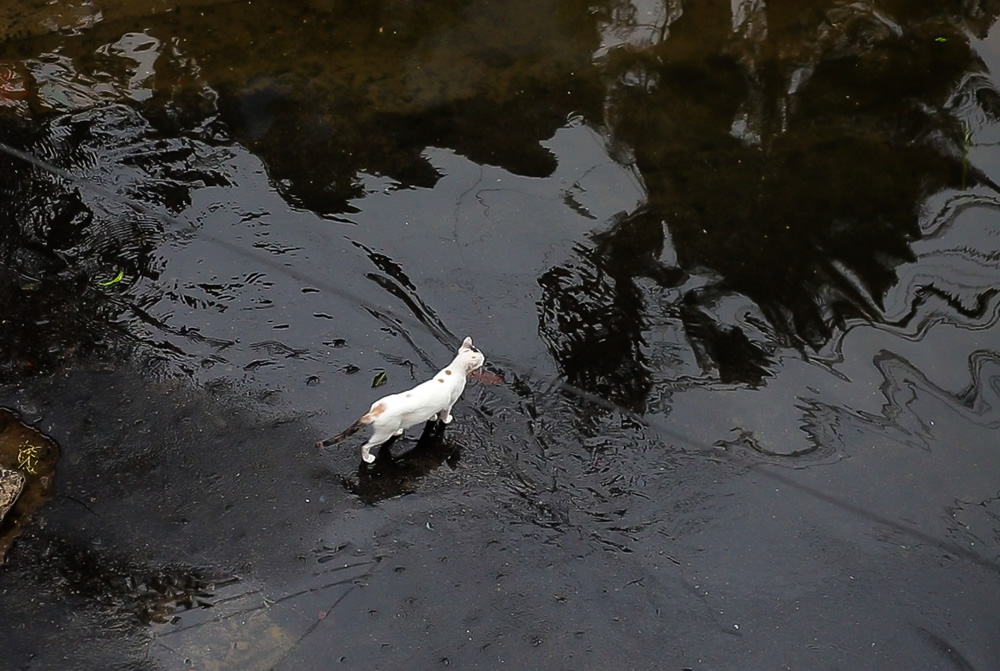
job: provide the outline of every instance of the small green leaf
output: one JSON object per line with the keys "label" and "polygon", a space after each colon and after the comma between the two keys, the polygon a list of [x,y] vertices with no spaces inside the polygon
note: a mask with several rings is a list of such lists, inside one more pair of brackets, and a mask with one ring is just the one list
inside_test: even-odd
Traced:
{"label": "small green leaf", "polygon": [[384,384],[388,381],[388,376],[385,371],[381,371],[377,374],[376,374],[372,382],[372,388],[378,387]]}
{"label": "small green leaf", "polygon": [[108,281],[104,282],[99,282],[99,286],[109,286],[118,282],[122,280],[124,275],[123,271],[119,271],[117,275],[112,279]]}
{"label": "small green leaf", "polygon": [[947,38],[938,36],[940,37],[936,37],[935,40],[936,42],[941,43],[947,42]]}

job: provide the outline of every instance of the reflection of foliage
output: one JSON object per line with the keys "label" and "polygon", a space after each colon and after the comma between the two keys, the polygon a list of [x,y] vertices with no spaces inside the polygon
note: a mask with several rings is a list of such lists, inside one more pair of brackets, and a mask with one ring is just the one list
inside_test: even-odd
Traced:
{"label": "reflection of foliage", "polygon": [[539,279],[543,294],[540,310],[540,332],[570,382],[639,411],[648,391],[650,382],[641,350],[641,299],[635,287],[628,282],[619,283],[602,269],[592,263],[593,257],[578,247],[577,252],[585,255],[579,264],[550,270]]}
{"label": "reflection of foliage", "polygon": [[252,52],[242,51],[242,28],[188,42],[203,77],[218,94],[220,115],[235,138],[262,157],[283,196],[292,202],[329,215],[350,211],[349,201],[364,195],[357,178],[359,172],[389,177],[404,186],[432,187],[440,176],[422,154],[427,147],[448,147],[479,163],[503,166],[515,173],[536,176],[551,174],[556,158],[540,144],[565,124],[568,113],[598,116],[604,92],[588,60],[597,40],[585,4],[574,0],[521,8],[528,0],[504,3],[382,3],[353,6],[349,12],[319,11],[309,5],[284,7],[277,13],[266,3],[252,3],[234,16],[228,6],[205,10],[241,23],[258,43]]}
{"label": "reflection of foliage", "polygon": [[[876,317],[878,300],[895,279],[894,266],[911,257],[908,244],[918,236],[917,215],[922,198],[942,187],[959,184],[960,172],[953,157],[944,154],[927,139],[946,134],[951,121],[943,114],[928,114],[923,110],[941,108],[948,83],[970,63],[952,58],[941,62],[934,78],[923,67],[904,71],[890,65],[908,60],[926,64],[925,53],[937,44],[901,38],[864,53],[814,62],[812,78],[793,100],[797,113],[791,117],[777,104],[784,92],[784,83],[777,77],[772,85],[741,84],[735,77],[739,67],[703,69],[696,80],[688,72],[665,66],[657,72],[661,86],[653,92],[624,91],[620,96],[615,131],[636,148],[636,158],[646,177],[652,207],[665,214],[682,266],[708,268],[721,275],[726,286],[754,298],[782,334],[817,347],[830,336],[831,328],[849,316]],[[915,94],[937,90],[940,99],[917,99]],[[754,112],[747,112],[747,100],[764,99]],[[764,63],[756,71],[777,70],[778,64]],[[836,54],[841,57],[846,48],[838,41]],[[919,77],[919,86],[907,82]]]}
{"label": "reflection of foliage", "polygon": [[685,334],[688,348],[704,370],[714,370],[722,382],[759,384],[766,375],[770,354],[735,325],[722,323],[710,308],[723,292],[716,288],[693,289],[676,293],[683,298],[662,314],[651,315],[639,283],[652,280],[660,289],[681,289],[690,275],[659,260],[664,245],[663,227],[650,209],[642,211],[616,222],[610,230],[594,236],[594,247],[576,246],[573,261],[546,272],[539,281],[544,293],[539,305],[540,332],[570,383],[641,412],[652,383],[651,371],[664,363],[658,358],[651,362],[643,351],[645,335],[652,327],[651,321],[679,324]]}
{"label": "reflection of foliage", "polygon": [[[962,183],[966,136],[945,110],[958,75],[977,67],[962,31],[982,34],[995,12],[991,5],[950,1],[931,10],[876,6],[866,2],[708,3],[668,1],[641,17],[630,2],[491,3],[455,0],[444,3],[363,3],[346,12],[339,3],[286,6],[276,13],[270,3],[206,6],[196,21],[178,12],[169,25],[177,48],[160,52],[147,99],[130,88],[135,68],[111,67],[114,100],[131,91],[134,106],[111,105],[61,116],[36,137],[7,138],[76,171],[101,179],[101,158],[117,166],[129,195],[174,212],[188,205],[192,187],[226,184],[207,144],[235,139],[260,154],[277,189],[292,202],[323,213],[343,213],[363,191],[358,172],[387,176],[405,186],[432,186],[439,176],[423,154],[428,146],[450,147],[473,160],[527,175],[550,175],[556,160],[542,144],[572,113],[608,126],[609,146],[635,162],[650,195],[645,210],[618,220],[541,278],[541,333],[569,379],[638,409],[652,384],[648,331],[673,319],[702,371],[729,382],[760,383],[775,345],[822,346],[846,318],[880,319],[881,300],[918,234],[915,209],[929,192]],[[115,308],[101,299],[95,276],[139,278],[153,274],[148,249],[156,228],[137,221],[134,212],[103,211],[83,195],[25,165],[0,166],[0,183],[25,197],[0,205],[0,215],[14,223],[0,232],[0,257],[12,280],[0,292],[6,341],[66,350],[81,346],[96,313],[113,321]],[[750,297],[767,324],[756,338],[734,318],[716,315],[714,301],[733,295]],[[119,44],[121,25],[95,24],[82,39],[97,44]],[[666,229],[676,261],[661,262]],[[94,71],[107,69],[109,51],[88,50],[101,55]],[[46,100],[76,100],[47,86]],[[94,137],[97,124],[109,124],[99,141]],[[39,339],[15,324],[43,330]],[[60,67],[81,63],[60,55]]]}
{"label": "reflection of foliage", "polygon": [[[563,331],[558,341],[549,336],[550,347],[570,375],[604,394],[610,371],[628,371],[609,384],[637,404],[647,365],[638,348],[648,307],[636,292],[640,277],[652,278],[662,290],[675,290],[676,314],[704,371],[715,369],[722,380],[757,383],[765,373],[768,349],[712,314],[712,301],[728,293],[750,297],[767,320],[773,344],[821,347],[847,318],[881,319],[883,295],[896,281],[896,266],[913,258],[909,244],[919,236],[918,215],[923,199],[939,190],[963,185],[962,136],[946,108],[948,96],[961,74],[976,67],[976,60],[958,30],[950,28],[946,43],[932,39],[948,28],[939,22],[903,24],[861,3],[836,5],[828,12],[802,9],[791,22],[791,8],[746,16],[745,22],[769,20],[770,31],[745,27],[734,44],[728,7],[701,5],[671,24],[668,40],[648,49],[618,49],[605,62],[615,83],[608,112],[613,146],[630,146],[649,193],[645,213],[614,223],[593,248],[576,252],[590,264],[585,268],[575,261],[547,273],[542,282],[546,292],[541,303],[543,332]],[[616,247],[642,248],[638,241],[661,238],[664,225],[669,231],[681,272],[708,277],[709,287],[677,293],[677,284],[649,272],[648,255],[633,254],[628,264],[613,264],[611,253]],[[814,27],[800,19],[812,15]],[[604,274],[609,263],[618,270]]]}
{"label": "reflection of foliage", "polygon": [[[3,375],[46,371],[75,356],[106,352],[112,346],[126,344],[123,331],[114,325],[127,304],[108,297],[128,290],[121,278],[156,277],[151,252],[161,227],[122,199],[67,183],[63,177],[18,158],[8,157],[0,163],[0,187],[18,196],[0,201],[0,309],[5,316],[0,322],[0,338],[9,352],[0,369]],[[84,175],[94,184],[113,183],[115,190],[133,200],[177,210],[188,205],[192,187],[202,184],[221,184],[225,181],[214,171],[205,167],[190,143],[154,137],[140,115],[123,107],[109,107],[25,122],[10,114],[4,120],[0,140],[42,158],[71,174]]]}
{"label": "reflection of foliage", "polygon": [[665,285],[673,285],[681,280],[683,274],[661,265],[657,259],[663,247],[662,227],[644,225],[641,215],[622,220],[608,233],[594,236],[594,248],[579,245],[574,248],[574,262],[550,270],[538,280],[543,292],[539,306],[540,332],[569,382],[638,411],[642,409],[651,381],[641,347],[645,328],[643,296],[633,281],[637,274],[652,278]]}
{"label": "reflection of foliage", "polygon": [[[0,369],[1,376],[42,371],[64,356],[100,349],[102,339],[90,325],[102,311],[91,287],[74,273],[68,256],[74,248],[83,243],[84,233],[92,222],[92,214],[81,202],[77,193],[68,191],[51,176],[19,160],[6,157],[0,164],[0,187],[6,193],[17,194],[17,198],[5,198],[0,205],[0,312],[0,339],[4,344],[6,355]],[[10,143],[13,124],[8,122],[3,139]]]}

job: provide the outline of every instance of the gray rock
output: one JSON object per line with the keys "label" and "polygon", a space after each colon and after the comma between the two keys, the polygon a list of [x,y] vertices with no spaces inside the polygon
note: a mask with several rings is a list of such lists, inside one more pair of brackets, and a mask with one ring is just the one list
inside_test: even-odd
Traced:
{"label": "gray rock", "polygon": [[7,513],[13,506],[22,491],[25,481],[24,475],[18,471],[0,467],[0,521],[1,523]]}

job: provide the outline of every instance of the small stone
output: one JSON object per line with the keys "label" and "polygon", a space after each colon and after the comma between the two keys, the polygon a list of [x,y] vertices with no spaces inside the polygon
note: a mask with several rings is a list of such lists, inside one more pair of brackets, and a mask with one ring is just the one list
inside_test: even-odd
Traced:
{"label": "small stone", "polygon": [[25,478],[23,474],[18,471],[0,467],[0,523],[12,507],[21,493],[25,482]]}

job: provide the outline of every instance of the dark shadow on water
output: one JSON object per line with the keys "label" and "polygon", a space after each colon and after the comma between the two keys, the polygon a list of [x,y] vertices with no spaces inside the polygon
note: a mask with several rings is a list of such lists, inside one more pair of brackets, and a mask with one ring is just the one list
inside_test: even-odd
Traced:
{"label": "dark shadow on water", "polygon": [[460,457],[460,447],[444,439],[445,425],[435,421],[429,421],[425,425],[415,445],[411,449],[394,456],[391,448],[400,440],[395,436],[378,448],[375,461],[371,464],[360,463],[356,481],[343,477],[342,482],[345,488],[367,504],[374,504],[387,499],[415,492],[421,479],[444,465],[452,469],[457,468]]}
{"label": "dark shadow on water", "polygon": [[125,560],[108,556],[88,547],[61,540],[51,540],[45,551],[49,569],[65,583],[66,590],[76,597],[96,602],[113,611],[115,616],[133,616],[143,625],[167,623],[177,618],[177,613],[193,609],[208,609],[213,607],[214,589],[238,581],[233,576],[211,575],[211,570],[180,566],[149,567],[131,565]]}

